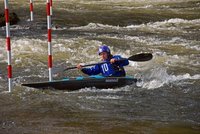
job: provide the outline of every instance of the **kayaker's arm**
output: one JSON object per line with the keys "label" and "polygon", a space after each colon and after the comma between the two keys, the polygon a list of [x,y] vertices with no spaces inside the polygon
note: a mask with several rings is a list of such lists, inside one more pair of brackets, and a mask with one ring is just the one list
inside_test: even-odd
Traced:
{"label": "kayaker's arm", "polygon": [[121,56],[117,55],[113,57],[110,61],[112,63],[114,63],[120,66],[125,66],[129,64],[129,60],[126,58],[122,58]]}
{"label": "kayaker's arm", "polygon": [[80,69],[84,74],[91,75],[96,75],[100,73],[100,70],[98,65],[96,65],[90,68],[81,68],[83,67],[79,64],[78,63],[77,68]]}

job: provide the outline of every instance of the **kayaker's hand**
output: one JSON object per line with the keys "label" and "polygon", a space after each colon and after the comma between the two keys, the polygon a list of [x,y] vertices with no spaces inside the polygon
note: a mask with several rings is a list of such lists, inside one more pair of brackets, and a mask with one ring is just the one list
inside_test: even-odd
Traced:
{"label": "kayaker's hand", "polygon": [[80,64],[79,63],[76,67],[79,69],[82,69],[82,65]]}
{"label": "kayaker's hand", "polygon": [[112,58],[110,61],[111,64],[115,63],[117,60],[117,59]]}

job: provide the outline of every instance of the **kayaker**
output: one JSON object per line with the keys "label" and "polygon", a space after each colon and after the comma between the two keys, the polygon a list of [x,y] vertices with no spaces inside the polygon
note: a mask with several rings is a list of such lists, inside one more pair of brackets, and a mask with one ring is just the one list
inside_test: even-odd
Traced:
{"label": "kayaker", "polygon": [[109,47],[105,45],[101,46],[100,46],[98,50],[98,54],[100,57],[101,61],[107,61],[107,62],[102,64],[98,64],[89,68],[82,68],[82,65],[80,64],[77,65],[77,68],[81,70],[84,73],[88,75],[93,75],[102,74],[102,76],[109,77],[109,76],[116,77],[121,77],[126,75],[126,73],[124,69],[124,66],[128,65],[129,63],[128,59],[123,60],[119,61],[119,60],[123,58],[119,55],[115,55],[113,56],[110,51]]}

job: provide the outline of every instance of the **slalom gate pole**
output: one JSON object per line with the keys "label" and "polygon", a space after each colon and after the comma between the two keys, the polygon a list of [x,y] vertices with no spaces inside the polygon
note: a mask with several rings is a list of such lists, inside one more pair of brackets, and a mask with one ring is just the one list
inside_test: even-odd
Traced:
{"label": "slalom gate pole", "polygon": [[30,0],[30,21],[33,21],[33,0]]}
{"label": "slalom gate pole", "polygon": [[5,14],[6,30],[6,41],[7,55],[8,61],[7,59],[8,64],[7,68],[8,74],[8,84],[9,92],[11,92],[12,88],[12,73],[11,58],[11,50],[10,35],[10,30],[9,15],[8,0],[4,0],[5,8]]}
{"label": "slalom gate pole", "polygon": [[53,13],[52,4],[53,6],[53,0],[50,0],[50,13],[51,17]]}
{"label": "slalom gate pole", "polygon": [[51,30],[52,32],[51,27],[51,22],[50,7],[50,0],[48,0],[46,1],[47,5],[46,7],[47,15],[47,24],[48,38],[48,61],[49,75],[49,81],[50,81],[54,80],[52,78],[52,52],[51,37]]}

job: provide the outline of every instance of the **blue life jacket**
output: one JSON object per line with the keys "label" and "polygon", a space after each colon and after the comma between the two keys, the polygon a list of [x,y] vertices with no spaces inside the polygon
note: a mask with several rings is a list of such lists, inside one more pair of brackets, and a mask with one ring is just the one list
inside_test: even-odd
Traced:
{"label": "blue life jacket", "polygon": [[128,59],[120,61],[116,61],[115,63],[111,64],[110,61],[111,58],[114,58],[120,60],[118,59],[122,59],[123,58],[119,55],[114,55],[116,56],[112,56],[110,59],[104,60],[108,62],[102,64],[98,64],[90,68],[83,68],[81,71],[86,74],[89,75],[96,75],[101,73],[103,77],[104,76],[107,77],[111,76],[116,77],[124,76],[126,75],[125,71],[123,67],[124,66],[128,65],[129,63]]}

